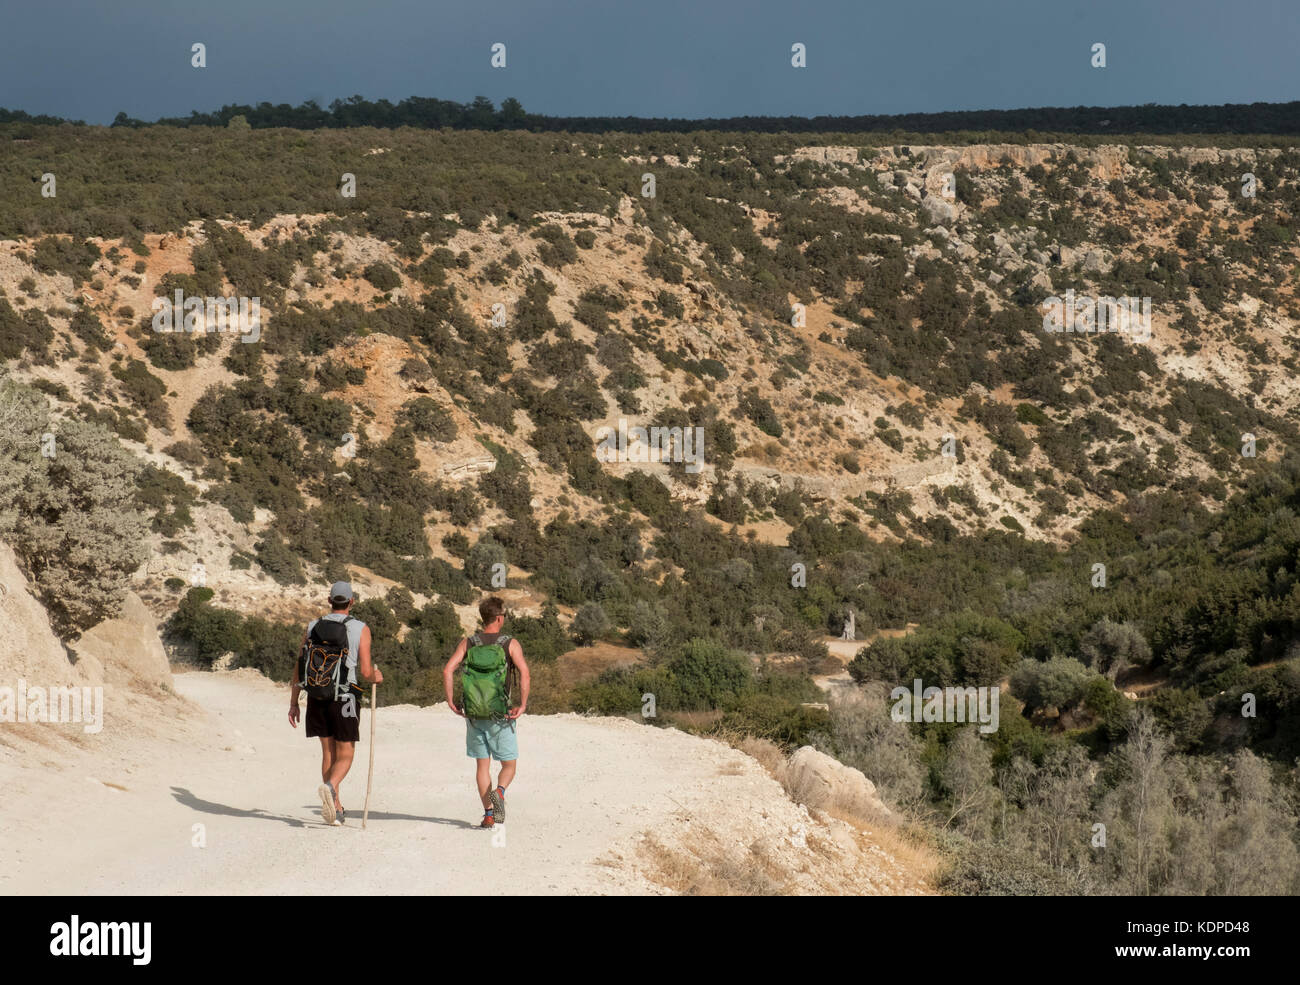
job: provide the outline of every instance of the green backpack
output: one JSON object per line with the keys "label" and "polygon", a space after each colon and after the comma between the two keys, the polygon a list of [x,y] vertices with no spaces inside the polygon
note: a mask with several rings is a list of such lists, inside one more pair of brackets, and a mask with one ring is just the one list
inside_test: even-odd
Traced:
{"label": "green backpack", "polygon": [[468,649],[462,666],[463,713],[470,719],[504,719],[509,709],[510,690],[507,682],[510,663],[506,651],[512,637],[502,633],[490,644],[484,644],[477,633],[467,639]]}

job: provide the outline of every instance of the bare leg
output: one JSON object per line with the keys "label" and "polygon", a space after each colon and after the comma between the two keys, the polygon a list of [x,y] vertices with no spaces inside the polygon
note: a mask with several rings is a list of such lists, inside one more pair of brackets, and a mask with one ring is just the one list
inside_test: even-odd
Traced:
{"label": "bare leg", "polygon": [[512,760],[501,763],[501,768],[498,779],[498,785],[503,788],[508,788],[515,776],[517,767],[517,760]]}
{"label": "bare leg", "polygon": [[334,760],[327,780],[333,787],[335,794],[335,807],[341,809],[339,794],[341,783],[348,773],[353,761],[355,750],[355,743],[339,740],[334,740]]}
{"label": "bare leg", "polygon": [[476,779],[478,790],[482,804],[485,810],[491,807],[491,802],[488,795],[491,783],[491,760],[487,758],[477,758],[476,763]]}
{"label": "bare leg", "polygon": [[322,748],[322,768],[321,773],[323,782],[329,782],[330,773],[333,766],[335,756],[334,741],[331,737],[320,737]]}

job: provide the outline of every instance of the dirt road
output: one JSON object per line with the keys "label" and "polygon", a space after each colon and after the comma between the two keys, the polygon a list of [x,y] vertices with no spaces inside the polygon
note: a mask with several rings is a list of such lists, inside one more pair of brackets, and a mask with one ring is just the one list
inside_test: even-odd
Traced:
{"label": "dirt road", "polygon": [[[183,730],[121,741],[109,757],[90,740],[69,755],[0,747],[0,894],[540,894],[665,892],[639,864],[648,831],[661,846],[703,822],[710,838],[745,851],[756,845],[796,873],[819,861],[807,844],[815,823],[753,759],[717,742],[619,719],[528,715],[519,725],[520,773],[508,796],[508,822],[494,833],[476,828],[481,815],[464,746],[463,721],[445,708],[381,707],[370,821],[361,829],[368,744],[358,744],[357,761],[340,794],[349,816],[346,828],[325,827],[318,814],[319,745],[288,725],[286,691],[252,672],[176,674],[176,691],[197,707]],[[362,737],[368,737],[370,710],[362,711]]]}

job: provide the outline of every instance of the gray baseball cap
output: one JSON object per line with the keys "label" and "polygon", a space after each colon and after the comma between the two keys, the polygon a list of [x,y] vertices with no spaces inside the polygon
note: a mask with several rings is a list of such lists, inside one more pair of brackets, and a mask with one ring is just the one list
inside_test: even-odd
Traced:
{"label": "gray baseball cap", "polygon": [[330,590],[329,598],[332,603],[344,603],[353,600],[353,592],[351,584],[342,580],[333,584]]}

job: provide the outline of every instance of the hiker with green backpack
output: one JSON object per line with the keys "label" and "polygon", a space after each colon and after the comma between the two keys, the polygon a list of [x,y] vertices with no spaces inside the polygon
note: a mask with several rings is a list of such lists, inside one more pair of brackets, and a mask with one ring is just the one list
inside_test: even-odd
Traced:
{"label": "hiker with green backpack", "polygon": [[[526,711],[530,685],[529,671],[519,641],[502,632],[505,620],[505,607],[502,599],[493,596],[483,600],[478,607],[484,629],[460,641],[444,668],[444,684],[448,704],[452,711],[466,718],[467,755],[476,760],[476,780],[484,814],[480,827],[491,828],[505,821],[505,793],[516,774],[518,750],[516,733],[517,721]],[[457,707],[454,697],[455,671],[462,665],[462,707]],[[495,787],[491,777],[491,760],[500,761],[501,768]],[[517,677],[519,706],[512,708],[513,680]]]}

